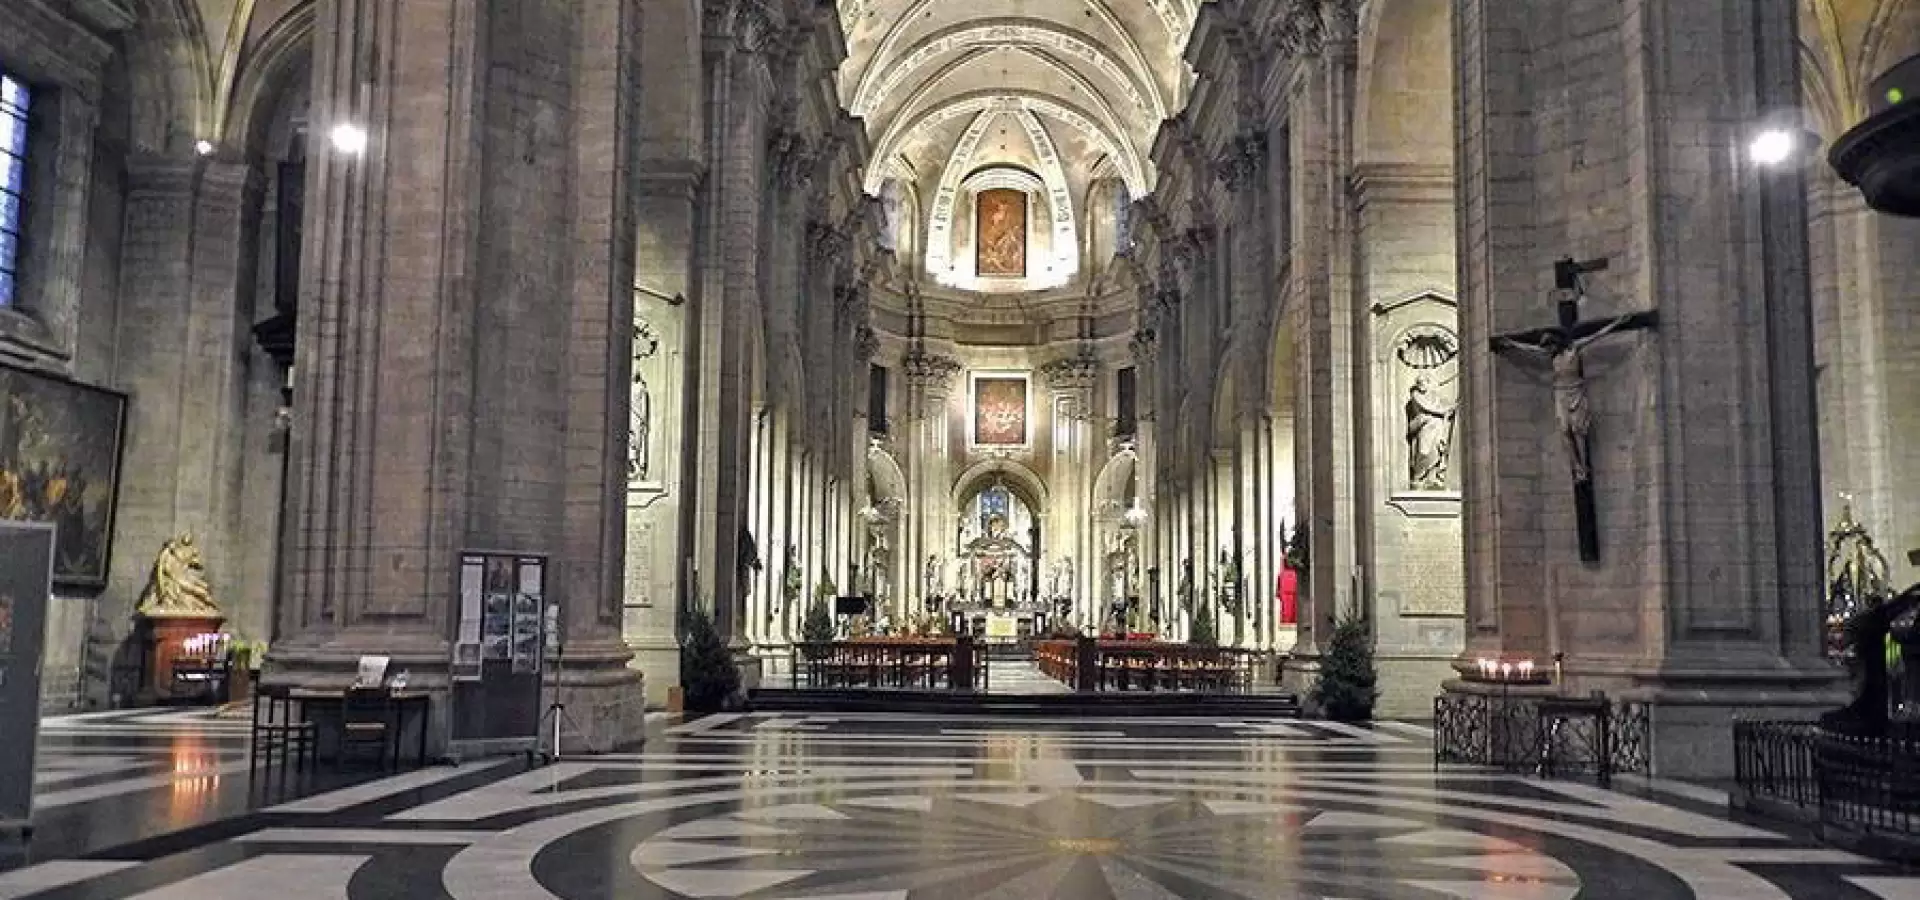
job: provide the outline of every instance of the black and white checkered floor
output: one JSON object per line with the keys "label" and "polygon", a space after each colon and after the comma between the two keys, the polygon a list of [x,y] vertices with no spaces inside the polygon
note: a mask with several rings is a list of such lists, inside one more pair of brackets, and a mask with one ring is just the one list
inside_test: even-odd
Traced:
{"label": "black and white checkered floor", "polygon": [[1432,770],[1427,729],[1397,722],[1368,727],[1211,719],[1005,720],[876,715],[724,715],[658,722],[642,752],[567,759],[535,771],[514,760],[423,770],[279,803],[246,789],[245,727],[188,713],[59,719],[48,723],[42,768],[42,821],[131,833],[128,841],[60,838],[73,852],[0,874],[0,898],[186,900],[273,897],[277,900],[691,898],[774,900],[1167,900],[1171,898],[1389,898],[1393,900],[1567,900],[1616,897],[1646,900],[1920,899],[1920,876],[1726,818],[1713,792],[1679,785],[1646,795],[1485,772]]}

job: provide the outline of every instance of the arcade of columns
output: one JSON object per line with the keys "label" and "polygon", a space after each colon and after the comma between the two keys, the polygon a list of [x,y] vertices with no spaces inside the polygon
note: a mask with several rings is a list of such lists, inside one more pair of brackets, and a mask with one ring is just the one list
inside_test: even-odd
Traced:
{"label": "arcade of columns", "polygon": [[[1703,0],[1677,4],[1582,0],[1401,0],[1373,3],[1236,0],[1206,5],[1187,53],[1199,75],[1188,108],[1164,128],[1155,152],[1162,180],[1142,212],[1140,353],[1154,420],[1147,445],[1161,590],[1179,561],[1231,545],[1262,579],[1276,566],[1282,522],[1304,523],[1309,561],[1291,680],[1303,685],[1336,615],[1361,614],[1373,625],[1390,712],[1415,713],[1449,673],[1482,658],[1563,662],[1568,687],[1653,702],[1656,763],[1671,774],[1720,765],[1729,715],[1800,711],[1837,700],[1833,669],[1820,659],[1821,519],[1804,173],[1796,167],[1762,168],[1743,154],[1750,130],[1801,98],[1792,0]],[[1617,333],[1585,349],[1600,559],[1583,561],[1577,547],[1571,471],[1544,368],[1488,351],[1493,336],[1552,324],[1555,260],[1608,258],[1608,270],[1588,277],[1583,320],[1658,308],[1657,328]],[[1413,400],[1454,407],[1445,473],[1421,473]]]}

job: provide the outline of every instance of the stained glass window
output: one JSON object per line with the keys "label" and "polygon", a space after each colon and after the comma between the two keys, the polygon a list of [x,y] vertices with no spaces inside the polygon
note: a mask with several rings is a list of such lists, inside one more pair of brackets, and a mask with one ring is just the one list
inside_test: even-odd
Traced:
{"label": "stained glass window", "polygon": [[15,303],[26,162],[30,93],[27,85],[0,71],[0,308]]}

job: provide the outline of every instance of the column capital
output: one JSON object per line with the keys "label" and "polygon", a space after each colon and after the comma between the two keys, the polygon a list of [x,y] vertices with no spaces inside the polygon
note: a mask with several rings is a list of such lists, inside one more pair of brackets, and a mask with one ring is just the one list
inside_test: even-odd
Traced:
{"label": "column capital", "polygon": [[1265,134],[1256,130],[1248,130],[1228,140],[1224,148],[1213,160],[1213,174],[1229,192],[1237,192],[1251,184],[1258,188],[1256,176],[1265,169],[1267,158],[1267,139]]}
{"label": "column capital", "polygon": [[911,386],[929,395],[945,395],[951,392],[953,382],[964,368],[959,362],[949,357],[927,353],[923,350],[916,349],[903,358],[903,369]]}

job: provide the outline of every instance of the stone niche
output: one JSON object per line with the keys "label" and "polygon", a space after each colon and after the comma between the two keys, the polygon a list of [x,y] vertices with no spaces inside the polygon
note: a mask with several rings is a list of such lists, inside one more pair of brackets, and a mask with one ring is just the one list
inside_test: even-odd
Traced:
{"label": "stone niche", "polygon": [[674,613],[680,573],[676,524],[680,517],[681,441],[685,362],[685,314],[681,300],[642,290],[636,295],[630,418],[625,428],[629,445],[627,505],[627,555],[624,575],[623,636],[636,652],[636,662],[646,673],[650,701],[664,702],[666,687],[677,683],[677,647],[674,634]]}
{"label": "stone niche", "polygon": [[[1454,300],[1436,292],[1423,292],[1373,305],[1370,348],[1373,394],[1374,495],[1383,499],[1374,514],[1375,567],[1381,611],[1404,617],[1463,617],[1465,610],[1457,444],[1460,348]],[[1414,627],[1396,641],[1411,650],[1453,652],[1454,630]]]}

